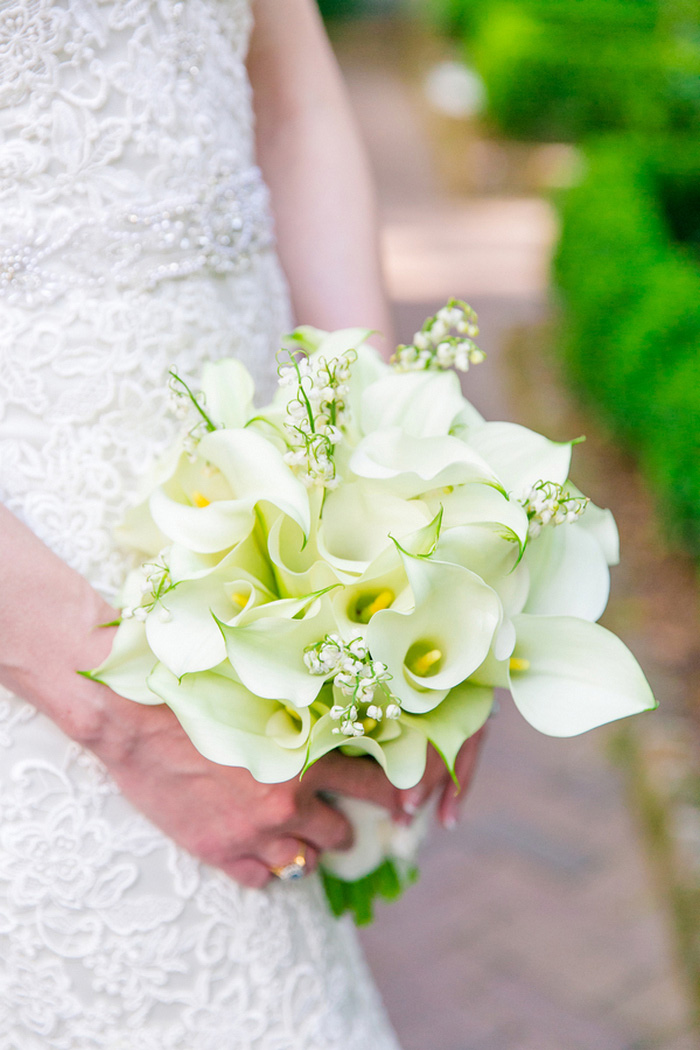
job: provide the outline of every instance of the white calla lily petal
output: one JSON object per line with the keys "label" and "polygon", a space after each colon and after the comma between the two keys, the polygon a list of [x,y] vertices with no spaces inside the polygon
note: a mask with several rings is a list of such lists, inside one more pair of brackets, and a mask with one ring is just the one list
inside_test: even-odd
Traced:
{"label": "white calla lily petal", "polygon": [[450,430],[451,434],[463,440],[468,440],[469,433],[473,430],[478,428],[484,424],[484,418],[470,402],[464,397],[461,411],[453,418]]}
{"label": "white calla lily petal", "polygon": [[392,545],[392,537],[398,540],[430,523],[432,515],[421,501],[413,500],[407,501],[377,485],[361,482],[345,484],[327,495],[317,539],[319,553],[334,569],[347,573],[362,574],[383,551]]}
{"label": "white calla lily petal", "polygon": [[325,714],[314,726],[311,732],[308,760],[309,765],[339,746],[354,754],[371,756],[381,765],[392,784],[401,790],[412,787],[419,782],[425,772],[427,749],[427,737],[410,725],[399,725],[399,730],[389,738],[381,741],[370,735],[350,738],[332,732],[339,724]]}
{"label": "white calla lily petal", "polygon": [[[321,337],[315,350],[311,355],[312,362],[319,357],[323,357],[328,360],[338,358],[348,351],[353,349],[357,351],[366,341],[372,333],[371,329],[359,327],[352,327],[323,333],[317,330]],[[374,355],[378,358],[378,354],[373,350]]]}
{"label": "white calla lily petal", "polygon": [[270,527],[268,537],[268,550],[270,559],[275,568],[275,574],[282,591],[292,597],[307,595],[338,583],[340,579],[331,566],[320,555],[315,538],[311,538],[305,543],[304,535],[297,523],[287,516],[281,515]]}
{"label": "white calla lily petal", "polygon": [[104,662],[90,673],[90,677],[103,683],[119,695],[131,700],[146,704],[157,704],[162,701],[148,687],[147,680],[157,661],[148,644],[144,622],[128,619],[121,623],[116,633],[110,653]]}
{"label": "white calla lily petal", "polygon": [[528,544],[524,560],[530,574],[530,587],[527,601],[522,611],[529,614],[548,616],[572,616],[593,622],[599,619],[607,604],[610,586],[610,574],[604,553],[594,537],[577,523],[546,528]]}
{"label": "white calla lily petal", "polygon": [[[501,606],[497,594],[476,575],[463,567],[426,559],[404,556],[404,563],[415,600],[415,608],[407,613],[391,609],[377,612],[369,622],[366,638],[373,657],[385,663],[392,677],[390,688],[401,700],[406,711],[416,713],[429,712],[442,701],[449,690],[464,680],[484,662],[501,620]],[[421,662],[427,653],[435,654],[432,665],[421,675]]]}
{"label": "white calla lily petal", "polygon": [[516,535],[505,527],[491,524],[477,524],[457,527],[443,531],[435,551],[435,558],[446,563],[461,565],[474,573],[492,586],[505,577],[514,569],[520,555],[521,548]]}
{"label": "white calla lily petal", "polygon": [[[590,501],[583,515],[578,520],[577,524],[593,536],[601,549],[608,565],[613,566],[619,564],[620,556],[620,547],[619,534],[615,520],[610,510],[598,507]],[[570,483],[567,483],[567,488],[570,488]]]}
{"label": "white calla lily petal", "polygon": [[304,487],[295,477],[285,462],[281,453],[260,434],[251,429],[237,430],[219,430],[206,434],[200,442],[198,452],[201,457],[216,466],[231,485],[235,499],[250,501],[255,504],[261,501],[269,502],[298,523],[306,536],[310,531],[310,514],[308,494]]}
{"label": "white calla lily petal", "polygon": [[504,616],[503,620],[495,636],[492,649],[495,661],[503,661],[509,659],[513,652],[517,641],[515,626],[512,621],[508,616]]}
{"label": "white calla lily petal", "polygon": [[617,719],[651,709],[656,706],[650,687],[635,658],[621,640],[599,625],[570,617],[541,617],[522,614],[513,618],[518,636],[514,655],[523,669],[510,671],[510,688],[515,703],[528,722],[545,734],[562,737],[576,735]]}
{"label": "white calla lily petal", "polygon": [[362,440],[351,457],[350,466],[353,473],[359,477],[381,481],[386,489],[406,498],[416,497],[437,487],[464,484],[470,482],[497,483],[494,472],[479,454],[457,438],[450,436],[437,436],[421,438],[405,433],[398,427],[375,431]]}
{"label": "white calla lily petal", "polygon": [[186,581],[169,590],[149,613],[146,622],[146,635],[150,646],[157,659],[161,662],[179,679],[184,674],[212,669],[226,658],[225,644],[214,616],[224,621],[233,617],[241,609],[234,607],[219,573],[198,580]]}
{"label": "white calla lily petal", "polygon": [[298,707],[308,706],[315,700],[325,681],[324,676],[312,675],[304,662],[304,650],[320,641],[335,629],[335,622],[329,602],[327,596],[313,605],[307,615],[301,619],[286,619],[274,614],[273,608],[284,604],[279,602],[253,609],[235,625],[219,625],[225,640],[227,654],[231,664],[243,684],[254,693],[263,697],[288,701]]}
{"label": "white calla lily petal", "polygon": [[247,368],[236,358],[226,358],[213,362],[207,362],[202,371],[201,389],[205,396],[204,406],[207,413],[217,426],[223,426],[227,428],[242,428],[253,413],[254,382]]}
{"label": "white calla lily petal", "polygon": [[493,689],[475,685],[469,682],[463,682],[450,691],[443,701],[431,711],[419,716],[404,713],[401,719],[402,723],[409,725],[425,735],[440,754],[449,770],[453,773],[455,760],[463,743],[484,725],[493,707]]}
{"label": "white calla lily petal", "polygon": [[448,435],[453,419],[465,408],[457,375],[453,372],[434,372],[410,372],[390,374],[369,386],[362,395],[360,414],[360,426],[364,434],[396,426],[406,433],[419,437]]}
{"label": "white calla lily petal", "polygon": [[519,496],[526,494],[537,481],[543,480],[562,484],[567,480],[571,456],[572,442],[558,443],[549,440],[542,435],[517,424],[505,422],[489,422],[477,429],[470,430],[467,439],[469,447],[483,459],[497,476],[506,490]]}
{"label": "white calla lily petal", "polygon": [[226,677],[210,671],[184,677],[180,683],[163,665],[157,665],[148,682],[155,693],[171,707],[193,744],[206,758],[223,765],[244,767],[250,771],[255,779],[263,783],[275,783],[288,780],[298,775],[304,766],[307,750],[307,739],[301,739],[297,748],[281,745],[269,731],[271,719],[280,711],[280,704],[252,694],[241,685]]}
{"label": "white calla lily petal", "polygon": [[529,593],[530,583],[530,577],[527,565],[522,560],[517,566],[514,571],[499,579],[492,581],[492,586],[498,594],[506,616],[512,616],[523,611]]}
{"label": "white calla lily petal", "polygon": [[476,483],[457,486],[445,492],[432,493],[423,499],[432,507],[441,506],[443,511],[442,524],[443,529],[468,525],[487,525],[502,526],[505,531],[516,536],[521,549],[525,545],[528,533],[528,519],[525,510],[517,500],[508,497],[505,493],[490,485]]}
{"label": "white calla lily petal", "polygon": [[252,529],[248,535],[228,551],[206,554],[192,551],[180,544],[173,544],[169,550],[165,559],[169,569],[171,579],[175,584],[188,580],[201,579],[214,573],[222,574],[223,578],[244,578],[252,580],[262,590],[274,592],[275,586],[275,578],[269,563],[260,548],[256,534],[256,529]]}

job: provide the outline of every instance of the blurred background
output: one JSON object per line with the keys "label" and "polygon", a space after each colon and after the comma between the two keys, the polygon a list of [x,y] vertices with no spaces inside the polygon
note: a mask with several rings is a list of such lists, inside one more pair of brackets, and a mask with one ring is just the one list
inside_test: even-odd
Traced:
{"label": "blurred background", "polygon": [[700,553],[700,0],[320,0],[374,166],[379,190],[386,269],[401,340],[451,295],[465,297],[479,311],[486,362],[465,377],[465,392],[488,418],[508,418],[562,440],[586,434],[574,455],[573,479],[596,503],[611,507],[620,525],[623,563],[613,574],[613,597],[603,622],[623,637],[639,658],[661,704],[658,711],[571,741],[540,737],[518,717],[506,696],[492,725],[481,768],[458,831],[436,833],[424,857],[421,882],[399,904],[383,909],[363,940],[405,1050],[698,1050],[700,999],[700,645],[697,566]]}

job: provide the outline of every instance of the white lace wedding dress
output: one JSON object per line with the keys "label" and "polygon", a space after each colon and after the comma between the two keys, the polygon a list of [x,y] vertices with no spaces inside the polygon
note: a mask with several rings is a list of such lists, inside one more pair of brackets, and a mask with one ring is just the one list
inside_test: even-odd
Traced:
{"label": "white lace wedding dress", "polygon": [[[107,597],[113,596],[123,574],[123,557],[113,544],[112,531],[133,494],[141,471],[171,442],[174,424],[166,409],[167,369],[196,376],[203,360],[237,353],[262,384],[270,377],[278,338],[289,322],[285,288],[275,256],[265,190],[253,160],[251,108],[244,62],[251,17],[246,0],[0,0],[0,499]],[[0,1048],[6,1050],[396,1050],[393,1039],[349,927],[328,917],[316,879],[263,891],[244,890],[179,850],[122,799],[96,761],[20,700],[0,694]]]}

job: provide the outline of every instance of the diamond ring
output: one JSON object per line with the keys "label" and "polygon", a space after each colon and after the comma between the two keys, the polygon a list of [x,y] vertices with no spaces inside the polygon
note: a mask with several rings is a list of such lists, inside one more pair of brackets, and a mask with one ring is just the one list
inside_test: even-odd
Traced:
{"label": "diamond ring", "polygon": [[305,844],[300,842],[297,854],[292,861],[280,866],[270,866],[270,872],[282,881],[296,880],[304,876],[307,863],[306,858],[306,849]]}

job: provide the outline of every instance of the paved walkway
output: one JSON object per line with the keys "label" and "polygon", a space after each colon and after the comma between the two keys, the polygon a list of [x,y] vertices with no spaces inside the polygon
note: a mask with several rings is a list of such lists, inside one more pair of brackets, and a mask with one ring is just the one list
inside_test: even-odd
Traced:
{"label": "paved walkway", "polygon": [[[368,955],[405,1050],[698,1050],[697,1037],[690,1033],[688,999],[674,966],[668,924],[655,895],[618,773],[605,756],[610,729],[565,742],[540,736],[521,719],[506,696],[492,729],[463,821],[456,831],[436,833],[424,855],[421,881],[402,902],[382,910],[377,923],[363,935]],[[446,200],[441,193],[423,128],[401,80],[367,59],[368,52],[341,49],[349,84],[378,172],[386,231],[385,248],[400,337],[409,337],[418,322],[451,293],[466,297],[479,312],[488,362],[469,373],[468,394],[489,418],[523,418],[516,398],[511,398],[505,347],[511,327],[539,320],[547,310],[546,266],[555,231],[551,212],[537,199]]]}

